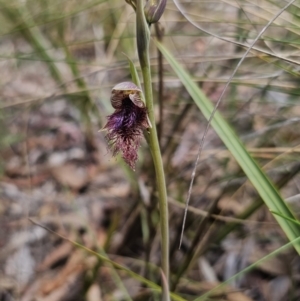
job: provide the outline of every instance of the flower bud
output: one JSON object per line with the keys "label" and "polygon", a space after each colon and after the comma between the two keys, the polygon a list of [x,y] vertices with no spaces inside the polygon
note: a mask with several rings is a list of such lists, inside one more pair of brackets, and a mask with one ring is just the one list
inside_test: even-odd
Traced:
{"label": "flower bud", "polygon": [[124,160],[134,171],[135,167],[135,164],[138,158],[138,149],[140,145],[143,132],[144,129],[151,128],[150,122],[148,118],[146,106],[142,99],[142,92],[134,83],[128,82],[124,82],[116,85],[112,90],[111,99],[111,104],[116,111],[108,117],[107,123],[104,127],[107,131],[107,135],[105,136],[109,144],[109,147],[115,157],[120,151]]}
{"label": "flower bud", "polygon": [[158,22],[162,15],[165,9],[167,0],[147,0],[144,10],[145,16],[148,23],[149,24],[155,23]]}

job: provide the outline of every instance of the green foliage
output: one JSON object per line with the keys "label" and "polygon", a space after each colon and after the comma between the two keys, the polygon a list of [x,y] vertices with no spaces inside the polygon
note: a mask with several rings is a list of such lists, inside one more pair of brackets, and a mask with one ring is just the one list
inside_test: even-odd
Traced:
{"label": "green foliage", "polygon": [[[105,151],[102,132],[95,134],[111,111],[109,101],[111,88],[119,82],[131,80],[143,89],[153,126],[164,124],[159,142],[153,133],[144,132],[155,158],[156,175],[149,149],[143,144],[140,150],[137,172],[130,171],[121,160],[116,160],[116,165],[124,169],[122,174],[131,185],[129,194],[119,202],[119,197],[109,196],[120,204],[121,210],[106,238],[105,247],[109,248],[120,233],[129,239],[119,249],[108,256],[100,249],[91,249],[74,241],[68,240],[86,253],[97,257],[97,264],[91,268],[93,275],[87,282],[87,288],[95,281],[103,266],[111,267],[114,285],[124,292],[125,299],[141,300],[158,295],[165,300],[169,299],[167,291],[174,288],[171,299],[181,301],[187,299],[206,300],[225,285],[256,268],[263,262],[292,246],[300,253],[300,228],[296,216],[288,206],[285,197],[298,192],[299,154],[300,137],[299,132],[299,36],[300,32],[299,3],[295,3],[270,25],[254,46],[233,78],[217,112],[212,120],[211,126],[223,144],[214,138],[210,139],[209,146],[200,157],[201,168],[197,169],[191,197],[191,206],[184,235],[184,250],[178,250],[183,211],[178,202],[183,203],[188,192],[192,167],[196,159],[195,150],[206,124],[213,111],[215,101],[245,52],[260,31],[285,4],[280,1],[239,1],[211,3],[207,1],[176,1],[180,10],[169,0],[166,11],[156,28],[154,24],[138,44],[141,48],[142,68],[138,68],[138,55],[136,49],[136,1],[100,0],[38,0],[0,0],[0,42],[2,63],[11,64],[12,73],[1,76],[0,89],[11,86],[18,74],[36,72],[36,77],[45,76],[50,84],[42,98],[38,93],[23,91],[10,95],[11,90],[1,90],[0,143],[1,152],[0,175],[6,175],[7,152],[16,152],[26,164],[30,163],[26,153],[25,132],[17,132],[14,123],[25,112],[32,117],[43,103],[55,104],[57,99],[67,100],[69,110],[77,113],[66,116],[80,123],[86,144],[84,151],[94,151],[101,143],[100,173],[115,185],[113,163],[107,167],[109,156]],[[273,213],[275,220],[286,235],[283,240],[276,228],[276,238],[282,246],[222,283],[211,291],[203,295],[201,272],[194,262],[201,256],[225,254],[222,243],[226,243],[228,233],[241,240],[250,237],[259,240],[259,235],[268,235],[269,229],[261,224],[256,228],[247,223],[249,216],[261,209],[269,222],[268,212]],[[171,219],[164,217],[164,225],[169,225],[170,236],[170,285],[151,260],[155,257],[158,264],[161,250],[157,245],[163,213],[158,207],[158,194],[166,196],[163,174],[166,178]],[[129,276],[146,288],[146,296],[132,296],[126,292],[125,283]],[[157,50],[153,43],[155,34],[158,38],[157,47],[164,57],[164,63],[157,63]],[[243,210],[223,209],[224,202],[229,199]],[[138,267],[125,261],[126,256],[141,262]],[[197,289],[191,291],[183,285],[195,282]],[[168,237],[164,242],[165,260],[168,256]],[[159,146],[162,150],[164,170],[160,161]],[[144,15],[139,15],[140,21],[146,26]],[[163,112],[162,121],[157,119],[159,111]],[[164,86],[163,96],[156,86]],[[142,27],[138,27],[138,37],[141,38]],[[162,97],[163,106],[155,100]],[[263,203],[269,209],[263,212]],[[111,255],[120,256],[111,261]],[[111,299],[104,291],[104,298]],[[260,229],[268,234],[260,234]],[[286,236],[290,242],[285,244]]]}
{"label": "green foliage", "polygon": [[[232,129],[219,112],[216,112],[211,124],[221,139],[231,152],[247,176],[259,193],[261,197],[270,210],[276,211],[281,213],[289,218],[295,219],[285,202],[267,176],[256,163]],[[213,105],[195,83],[193,79],[180,65],[167,49],[161,44],[157,42],[158,47],[165,57],[199,108],[208,120],[213,111]],[[275,217],[289,239],[294,240],[300,236],[300,228],[287,220],[283,220],[275,216]],[[300,245],[296,243],[295,247],[300,255]]]}

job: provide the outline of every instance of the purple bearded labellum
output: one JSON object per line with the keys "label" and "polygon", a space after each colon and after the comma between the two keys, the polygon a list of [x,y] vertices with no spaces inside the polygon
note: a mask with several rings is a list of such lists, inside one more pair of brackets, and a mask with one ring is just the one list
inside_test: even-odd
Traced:
{"label": "purple bearded labellum", "polygon": [[120,151],[122,153],[122,157],[127,164],[134,170],[135,168],[135,164],[138,158],[138,149],[140,145],[143,132],[144,129],[151,128],[151,124],[148,118],[147,111],[145,104],[141,98],[142,92],[134,83],[128,82],[124,82],[116,85],[112,90],[111,99],[111,103],[116,112],[108,116],[108,121],[104,127],[108,132],[105,137],[109,143],[109,147],[112,152],[113,156],[117,155]]}

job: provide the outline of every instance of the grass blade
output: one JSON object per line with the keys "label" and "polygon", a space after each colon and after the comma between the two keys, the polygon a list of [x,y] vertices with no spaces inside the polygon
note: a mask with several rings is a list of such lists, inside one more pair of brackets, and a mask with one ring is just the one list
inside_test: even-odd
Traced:
{"label": "grass blade", "polygon": [[130,58],[124,53],[123,53],[126,58],[127,58],[129,65],[131,75],[133,83],[135,83],[140,89],[142,88],[141,83],[139,78],[138,73],[134,64]]}
{"label": "grass blade", "polygon": [[299,243],[300,239],[300,237],[298,237],[274,251],[260,259],[254,263],[250,265],[227,280],[218,285],[203,295],[193,300],[194,301],[201,301],[208,300],[208,297],[214,292],[221,288],[225,285],[228,284],[242,275],[250,271],[263,262],[274,257],[282,252],[292,245],[294,245],[294,246]]}
{"label": "grass blade", "polygon": [[300,222],[294,219],[292,219],[283,215],[283,214],[273,211],[270,211],[275,215],[277,215],[285,219],[294,223],[298,225],[300,225]]}
{"label": "grass blade", "polygon": [[[75,246],[85,251],[101,260],[106,263],[107,263],[113,267],[117,270],[121,270],[123,271],[128,275],[142,283],[151,289],[156,290],[154,291],[162,292],[162,287],[153,282],[136,273],[132,271],[128,268],[123,266],[108,258],[104,255],[96,252],[60,234],[38,223],[31,219],[29,219],[34,225],[38,226],[59,237],[63,239],[64,240],[68,241]],[[172,300],[179,301],[185,301],[187,300],[174,293],[171,293]]]}
{"label": "grass blade", "polygon": [[[218,111],[210,123],[220,138],[235,158],[253,185],[256,189],[268,208],[272,211],[278,212],[291,219],[295,219],[285,202],[266,174],[264,173],[251,156],[233,130]],[[202,112],[206,119],[209,119],[214,109],[213,103],[208,99],[202,91],[196,84],[193,79],[168,50],[163,45],[156,41],[157,46],[164,56],[185,87],[196,104]],[[276,215],[273,215],[289,239],[291,241],[300,236],[300,227]],[[300,254],[300,245],[298,241],[294,246],[298,253]]]}

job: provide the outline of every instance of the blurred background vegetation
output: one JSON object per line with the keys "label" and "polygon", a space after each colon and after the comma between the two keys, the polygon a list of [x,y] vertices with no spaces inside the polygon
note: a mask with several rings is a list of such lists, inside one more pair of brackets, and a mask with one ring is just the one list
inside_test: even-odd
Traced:
{"label": "blurred background vegetation", "polygon": [[[119,82],[131,80],[126,54],[138,66],[135,39],[135,12],[124,0],[63,0],[0,0],[0,177],[0,300],[86,301],[111,300],[160,300],[159,294],[125,271],[121,271],[29,221],[29,217],[41,224],[109,258],[154,283],[160,283],[159,215],[153,167],[150,154],[145,141],[140,151],[136,172],[132,172],[119,158],[113,158],[108,151],[104,132],[98,132],[106,122],[106,116],[114,112],[109,102],[111,88]],[[180,81],[152,42],[151,57],[157,118],[169,194],[171,249],[171,290],[186,300],[193,300],[288,242],[286,237],[235,160],[212,129],[208,133],[194,183],[182,248],[178,250],[184,205],[200,141],[207,123]],[[295,1],[264,33],[239,69],[226,93],[219,110],[278,189],[295,216],[300,212],[300,146],[299,64],[300,1]],[[179,1],[181,13],[171,0],[158,26],[152,28],[152,32],[189,72],[197,84],[213,102],[217,101],[223,88],[246,49],[266,24],[287,2],[234,0],[210,1]],[[266,301],[300,300],[300,262],[295,250],[290,248],[257,265],[251,272],[245,273],[210,296],[211,300]]]}

